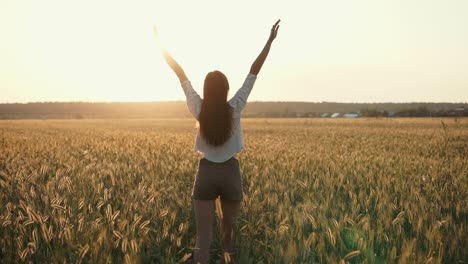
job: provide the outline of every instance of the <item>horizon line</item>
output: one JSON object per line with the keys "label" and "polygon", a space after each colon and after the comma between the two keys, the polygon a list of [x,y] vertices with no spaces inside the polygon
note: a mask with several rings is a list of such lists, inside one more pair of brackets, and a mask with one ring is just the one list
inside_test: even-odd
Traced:
{"label": "horizon line", "polygon": [[[316,103],[326,103],[349,104],[468,104],[468,101],[462,102],[453,102],[441,101],[437,102],[429,101],[410,101],[394,102],[390,101],[384,102],[351,102],[329,101],[260,101],[256,100],[254,101],[250,101],[247,103]],[[108,104],[137,103],[175,103],[186,102],[186,100],[160,100],[158,101],[39,101],[17,102],[0,102],[0,105],[17,104],[29,104],[52,103],[74,103],[97,104]]]}

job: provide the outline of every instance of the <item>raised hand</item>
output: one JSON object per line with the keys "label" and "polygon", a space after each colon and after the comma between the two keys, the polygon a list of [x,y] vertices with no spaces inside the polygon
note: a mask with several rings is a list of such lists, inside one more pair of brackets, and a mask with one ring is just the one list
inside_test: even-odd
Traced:
{"label": "raised hand", "polygon": [[278,32],[280,19],[272,26],[269,38],[263,49],[254,62],[251,67],[250,72],[250,73],[254,75],[258,75],[268,54],[271,47],[273,41],[276,37]]}
{"label": "raised hand", "polygon": [[181,83],[188,79],[184,72],[182,68],[169,53],[161,42],[158,30],[155,25],[153,28],[153,32],[155,36],[156,40],[157,43],[162,54],[164,58],[167,63],[177,76],[179,79]]}
{"label": "raised hand", "polygon": [[163,50],[163,45],[162,45],[160,37],[159,32],[156,26],[153,26],[153,31],[156,41],[156,42],[158,46],[161,50],[162,52]]}
{"label": "raised hand", "polygon": [[159,34],[158,30],[156,26],[153,26],[153,32],[156,38],[159,39]]}
{"label": "raised hand", "polygon": [[278,18],[278,21],[272,26],[269,38],[268,42],[269,41],[271,42],[276,38],[279,27],[280,18],[279,20]]}

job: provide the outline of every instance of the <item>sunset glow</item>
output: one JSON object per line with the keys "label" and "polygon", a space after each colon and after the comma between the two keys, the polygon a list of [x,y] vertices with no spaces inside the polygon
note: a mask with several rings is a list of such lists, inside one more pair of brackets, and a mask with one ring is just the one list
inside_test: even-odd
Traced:
{"label": "sunset glow", "polygon": [[0,102],[61,101],[152,101],[185,99],[176,77],[167,66],[158,51],[152,29],[156,25],[167,48],[184,69],[200,93],[206,72],[216,69],[223,71],[231,82],[231,96],[242,82],[251,64],[264,45],[272,23],[281,18],[281,27],[276,41],[254,88],[250,100],[269,101],[409,102],[414,101],[468,102],[468,1],[368,1],[364,0],[342,1],[280,1],[168,1],[82,1],[34,0],[16,1],[0,1]]}

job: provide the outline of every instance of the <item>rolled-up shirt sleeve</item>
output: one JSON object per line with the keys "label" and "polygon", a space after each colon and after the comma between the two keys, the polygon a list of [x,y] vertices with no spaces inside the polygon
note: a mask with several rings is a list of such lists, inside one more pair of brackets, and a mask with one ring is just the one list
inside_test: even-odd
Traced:
{"label": "rolled-up shirt sleeve", "polygon": [[194,90],[190,81],[188,80],[182,82],[181,85],[185,94],[187,102],[188,109],[197,120],[201,110],[202,100],[198,93]]}
{"label": "rolled-up shirt sleeve", "polygon": [[241,112],[247,104],[247,100],[249,96],[257,77],[256,75],[249,73],[246,78],[242,86],[230,100],[229,99],[229,104],[234,108],[236,112]]}

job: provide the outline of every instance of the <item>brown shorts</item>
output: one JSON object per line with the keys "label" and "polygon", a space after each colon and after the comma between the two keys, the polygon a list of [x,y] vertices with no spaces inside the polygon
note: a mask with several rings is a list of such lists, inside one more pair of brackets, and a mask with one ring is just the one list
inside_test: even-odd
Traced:
{"label": "brown shorts", "polygon": [[234,156],[230,159],[221,163],[212,162],[204,158],[199,161],[199,168],[194,182],[191,199],[202,200],[215,200],[219,195],[222,200],[228,200],[241,201],[243,197],[243,192],[242,177],[240,171],[239,162]]}

